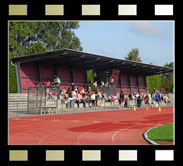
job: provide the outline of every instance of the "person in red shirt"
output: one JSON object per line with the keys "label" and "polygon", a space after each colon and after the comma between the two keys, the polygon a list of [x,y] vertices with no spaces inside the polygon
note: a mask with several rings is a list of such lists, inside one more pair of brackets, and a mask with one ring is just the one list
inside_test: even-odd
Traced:
{"label": "person in red shirt", "polygon": [[161,93],[165,92],[164,91],[164,89],[162,88],[160,88]]}
{"label": "person in red shirt", "polygon": [[52,95],[50,91],[49,86],[51,85],[51,81],[49,79],[49,81],[45,83],[46,89],[46,95],[48,95],[48,99],[49,99],[53,96]]}

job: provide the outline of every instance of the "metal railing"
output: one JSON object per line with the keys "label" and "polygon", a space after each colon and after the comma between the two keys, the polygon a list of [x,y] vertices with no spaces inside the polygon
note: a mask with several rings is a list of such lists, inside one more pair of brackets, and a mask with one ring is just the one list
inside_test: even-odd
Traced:
{"label": "metal railing", "polygon": [[[17,101],[9,101],[9,116],[10,117],[28,116],[33,115],[40,115],[48,113],[48,114],[52,113],[59,114],[72,113],[91,112],[114,110],[124,109],[124,101],[121,107],[119,107],[118,97],[111,102],[110,100],[89,100],[84,101],[85,103],[85,107],[83,106],[83,102],[80,102],[79,105],[79,109],[78,107],[75,99],[70,100],[66,99],[57,99],[58,101],[58,103],[56,107],[54,107],[55,112],[50,108],[54,108],[50,106],[49,105],[49,101],[53,100],[55,99],[47,99],[48,105],[48,106],[44,108],[48,108],[48,111],[29,113],[27,110],[27,108],[23,109],[20,110],[21,103],[25,103],[24,104],[28,101],[27,100]],[[128,100],[128,105],[126,109],[133,109],[134,107],[138,108],[137,99],[132,99],[134,100]],[[158,104],[154,102],[155,103],[151,106],[153,107],[157,107],[162,106],[160,107],[167,106],[172,106],[173,104],[172,102],[167,104],[163,103]],[[145,101],[141,100],[141,104],[139,108],[144,108],[148,106],[149,108],[148,104],[144,104],[144,102]],[[14,107],[10,106],[13,102],[13,106]],[[51,109],[52,111],[49,110]]]}
{"label": "metal railing", "polygon": [[[146,87],[143,85],[136,86],[132,85],[131,86],[127,85],[122,85],[122,86],[118,84],[119,85],[113,85],[118,89],[120,89],[127,93],[130,93],[130,88],[132,92],[133,90],[131,89],[135,88],[136,90],[134,91],[138,91],[139,88],[140,90],[141,88],[142,92],[146,92],[147,91],[147,87]],[[78,87],[82,87],[86,88],[92,84],[86,83],[80,83],[74,82],[74,85]],[[41,86],[45,86],[47,82],[45,81],[41,81],[43,82],[31,82],[34,86],[32,87]],[[62,82],[60,85],[60,87],[66,88],[70,87],[70,88],[72,87],[71,83],[66,83]],[[24,90],[28,90],[26,89],[30,87],[28,83],[30,82],[28,81],[26,81],[26,87],[22,88]],[[97,88],[101,88],[102,87],[98,85]],[[127,90],[122,90],[125,89]]]}
{"label": "metal railing", "polygon": [[[19,116],[21,114],[27,114],[27,100],[9,100],[8,103],[8,116],[10,117]],[[23,106],[21,105],[24,104]]]}

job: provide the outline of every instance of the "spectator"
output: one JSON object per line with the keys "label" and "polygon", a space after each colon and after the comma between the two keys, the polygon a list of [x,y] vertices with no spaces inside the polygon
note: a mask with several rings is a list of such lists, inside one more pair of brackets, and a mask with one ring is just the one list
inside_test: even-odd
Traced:
{"label": "spectator", "polygon": [[46,95],[48,95],[48,99],[50,99],[52,97],[51,94],[49,87],[51,85],[51,81],[49,79],[48,83],[47,81],[45,85],[46,87]]}
{"label": "spectator", "polygon": [[70,108],[74,107],[73,106],[73,102],[72,104],[73,97],[72,92],[69,88],[68,93],[68,103]]}
{"label": "spectator", "polygon": [[142,99],[140,94],[138,94],[136,95],[137,99],[137,107],[140,108],[141,107]]}
{"label": "spectator", "polygon": [[114,82],[114,78],[112,77],[111,76],[110,85],[112,86]]}
{"label": "spectator", "polygon": [[159,104],[161,97],[159,91],[157,89],[155,96],[155,100],[157,104]]}
{"label": "spectator", "polygon": [[56,75],[54,75],[53,84],[51,85],[55,86],[59,86],[61,82],[59,77]]}
{"label": "spectator", "polygon": [[99,90],[98,91],[99,103],[100,104],[102,104],[102,93],[101,89]]}
{"label": "spectator", "polygon": [[160,91],[162,93],[164,93],[164,90],[161,86]]}
{"label": "spectator", "polygon": [[76,84],[72,83],[71,84],[72,91],[76,90],[75,89],[75,85]]}
{"label": "spectator", "polygon": [[144,96],[144,104],[149,104],[149,100],[148,93]]}
{"label": "spectator", "polygon": [[128,108],[128,96],[126,95],[124,95],[124,108]]}
{"label": "spectator", "polygon": [[124,103],[124,94],[122,90],[119,95],[119,99],[118,100],[119,104],[118,107],[121,108],[122,106],[123,101]]}
{"label": "spectator", "polygon": [[150,91],[147,92],[148,96],[148,102],[150,107],[152,107],[152,98],[150,93],[148,92]]}
{"label": "spectator", "polygon": [[98,84],[96,80],[93,84],[93,90],[96,91],[98,86]]}
{"label": "spectator", "polygon": [[96,100],[95,96],[95,92],[93,91],[92,90],[91,97],[92,106],[95,106],[95,100]]}
{"label": "spectator", "polygon": [[91,105],[91,91],[87,91],[85,95],[87,96],[85,96],[86,100],[86,103],[88,103],[88,106],[91,107],[90,103]]}
{"label": "spectator", "polygon": [[152,104],[154,104],[156,91],[155,92],[155,88],[154,87],[151,94],[152,100]]}
{"label": "spectator", "polygon": [[101,81],[101,87],[104,87],[105,84],[104,81]]}
{"label": "spectator", "polygon": [[79,91],[77,91],[76,94],[76,99],[75,104],[76,102],[79,109],[79,104],[81,101],[82,97]]}
{"label": "spectator", "polygon": [[130,92],[128,96],[129,102],[129,103],[133,108],[134,104],[133,101],[133,97],[131,93]]}
{"label": "spectator", "polygon": [[113,94],[111,95],[110,96],[111,105],[114,105],[115,101],[114,95]]}
{"label": "spectator", "polygon": [[98,92],[99,91],[95,90],[95,103],[97,107],[98,105],[99,97]]}

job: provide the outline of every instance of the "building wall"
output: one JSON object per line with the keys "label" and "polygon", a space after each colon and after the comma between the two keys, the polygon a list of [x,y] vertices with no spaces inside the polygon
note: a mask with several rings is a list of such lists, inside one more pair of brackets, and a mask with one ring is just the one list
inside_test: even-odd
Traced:
{"label": "building wall", "polygon": [[48,82],[49,80],[53,80],[53,77],[55,73],[54,70],[54,66],[53,65],[45,64],[47,65],[40,64],[39,66],[40,78],[40,82]]}
{"label": "building wall", "polygon": [[147,89],[146,84],[146,80],[145,76],[138,76],[139,81],[139,85],[140,91],[141,93],[145,93],[146,91],[146,87]]}
{"label": "building wall", "polygon": [[57,73],[61,80],[61,88],[68,88],[69,86],[72,82],[71,69],[69,67],[59,66],[57,68]]}
{"label": "building wall", "polygon": [[21,84],[22,92],[26,92],[25,88],[35,86],[35,83],[38,82],[37,75],[37,71],[36,64],[32,63],[22,63],[24,64],[20,64],[20,76]]}
{"label": "building wall", "polygon": [[[61,88],[66,88],[70,87],[71,83],[74,82],[80,89],[84,87],[85,87],[86,81],[86,77],[85,70],[82,68],[73,68],[61,66],[57,66],[55,70],[55,65],[47,65],[39,64],[39,67],[36,63],[29,62],[20,64],[20,76],[22,92],[26,92],[26,88],[28,87],[32,87],[36,86],[38,82],[46,82],[50,79],[52,81],[55,74],[56,73],[57,73],[61,80]],[[121,86],[124,93],[129,93],[131,88],[131,91],[135,91],[136,93],[139,89],[141,93],[145,93],[146,89],[146,85],[145,78],[144,76],[140,76],[132,75],[128,76],[126,73],[122,73],[118,76],[120,77],[121,85],[118,82],[116,77],[115,81],[116,80],[115,84],[118,90]]]}
{"label": "building wall", "polygon": [[128,77],[129,76],[125,73],[121,73],[121,83],[122,91],[125,93],[129,93],[130,91],[130,87]]}
{"label": "building wall", "polygon": [[[123,89],[124,93],[128,93],[130,92],[130,88],[131,88],[131,92],[138,92],[138,89],[141,93],[145,93],[146,91],[146,87],[145,76],[140,76],[140,75],[138,76],[134,75],[130,75],[128,79],[128,75],[125,73],[121,73],[121,83],[122,91]],[[138,85],[139,83],[139,87]]]}
{"label": "building wall", "polygon": [[78,86],[80,89],[85,87],[86,81],[86,79],[85,70],[84,70],[81,68],[76,68],[78,69],[73,69],[73,80],[77,85],[78,83]]}
{"label": "building wall", "polygon": [[138,92],[138,87],[137,80],[137,76],[135,75],[130,75],[130,79],[131,89],[132,92]]}
{"label": "building wall", "polygon": [[[25,63],[20,64],[20,76],[22,92],[25,93],[26,93],[26,88],[28,87],[32,87],[36,86],[38,82],[46,83],[49,80],[53,81],[53,78],[56,73],[55,73],[56,71],[61,80],[61,88],[66,88],[70,87],[71,83],[74,82],[80,88],[84,87],[85,82],[86,84],[85,72],[83,69],[79,68],[72,69],[72,68],[62,66],[58,66],[57,65],[56,70],[54,65],[50,65],[48,64],[46,65],[40,64],[38,69],[38,65],[34,63],[31,62]],[[39,77],[40,75],[40,79],[39,81]]]}

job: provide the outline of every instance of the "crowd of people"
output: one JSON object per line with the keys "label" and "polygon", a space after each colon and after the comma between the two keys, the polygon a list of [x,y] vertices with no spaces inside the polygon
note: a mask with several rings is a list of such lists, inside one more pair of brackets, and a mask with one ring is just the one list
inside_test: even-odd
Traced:
{"label": "crowd of people", "polygon": [[[126,108],[136,106],[139,108],[141,107],[142,103],[149,107],[157,106],[161,103],[166,103],[170,102],[170,95],[163,92],[163,88],[160,89],[160,92],[154,88],[151,93],[148,89],[146,93],[131,92],[133,93],[125,93],[121,90],[119,94],[114,95],[114,94],[107,95],[107,93],[102,90],[102,86],[97,85],[97,81],[92,81],[88,84],[87,88],[78,88],[73,82],[69,88],[65,88],[61,89],[57,96],[59,100],[60,99],[64,99],[63,101],[65,102],[66,106],[72,108],[74,104],[75,103],[76,103],[78,108],[79,108],[81,103],[85,108],[88,104],[88,107],[99,106],[105,105],[104,104],[104,102],[110,102],[111,105],[114,105],[116,103],[118,104],[118,108]],[[52,84],[51,81],[47,82],[46,86],[53,86],[51,87],[59,86],[61,82],[59,77],[55,75]],[[48,99],[52,96],[51,92],[49,88],[47,88],[46,93],[47,96],[48,94]]]}

